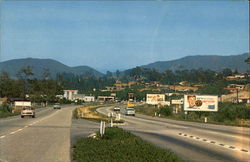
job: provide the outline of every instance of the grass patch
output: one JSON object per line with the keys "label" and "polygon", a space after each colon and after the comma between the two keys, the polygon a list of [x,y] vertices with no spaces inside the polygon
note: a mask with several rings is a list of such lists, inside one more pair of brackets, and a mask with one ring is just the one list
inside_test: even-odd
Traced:
{"label": "grass patch", "polygon": [[5,104],[1,105],[0,106],[0,118],[4,118],[12,116],[15,116],[21,114],[18,112],[12,113],[11,110],[12,110],[9,105]]}
{"label": "grass patch", "polygon": [[90,161],[88,162],[97,161],[122,161],[127,162],[134,161],[138,162],[139,161],[150,161],[154,162],[155,161],[159,162],[164,161],[183,161],[179,157],[172,152],[168,150],[162,149],[157,147],[126,131],[120,128],[115,127],[111,128],[106,128],[106,131],[103,137],[97,136],[97,138],[85,138],[78,140],[74,146],[73,159],[79,162],[83,162]]}
{"label": "grass patch", "polygon": [[208,123],[215,124],[224,125],[237,126],[250,127],[250,107],[246,106],[245,104],[227,103],[219,103],[219,105],[218,112],[188,112],[187,116],[183,111],[176,114],[173,113],[173,109],[170,106],[158,108],[154,106],[147,105],[139,106],[135,107],[136,112],[142,114],[150,116],[155,116],[155,112],[157,117],[158,116],[165,118],[176,120],[204,123],[204,120],[206,116],[208,120]]}
{"label": "grass patch", "polygon": [[[108,123],[110,123],[110,118],[102,114],[97,111],[98,108],[103,107],[102,105],[99,105],[95,106],[86,106],[79,108],[75,109],[73,114],[74,118],[79,119],[84,119],[96,122],[104,121]],[[122,120],[118,120],[120,121],[115,120],[113,116],[113,123],[124,123],[124,121]]]}
{"label": "grass patch", "polygon": [[11,116],[15,116],[21,114],[18,112],[13,113],[9,112],[6,112],[0,111],[0,118],[6,118]]}

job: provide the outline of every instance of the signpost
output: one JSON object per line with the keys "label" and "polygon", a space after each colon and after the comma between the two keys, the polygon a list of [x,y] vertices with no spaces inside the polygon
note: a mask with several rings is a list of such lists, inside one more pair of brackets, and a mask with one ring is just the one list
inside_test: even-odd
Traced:
{"label": "signpost", "polygon": [[180,105],[183,105],[183,98],[181,99],[175,99],[171,100],[171,104],[174,105],[175,105],[175,111],[173,111],[177,114],[179,110],[180,110],[182,106]]}
{"label": "signpost", "polygon": [[101,121],[100,126],[100,133],[101,137],[104,135],[105,131],[105,122],[103,121]]}

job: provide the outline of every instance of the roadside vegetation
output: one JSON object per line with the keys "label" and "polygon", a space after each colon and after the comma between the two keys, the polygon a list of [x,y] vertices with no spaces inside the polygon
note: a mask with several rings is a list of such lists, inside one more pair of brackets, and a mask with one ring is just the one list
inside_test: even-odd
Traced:
{"label": "roadside vegetation", "polygon": [[135,107],[137,113],[139,113],[151,116],[155,116],[178,120],[192,121],[195,122],[204,122],[205,117],[207,117],[208,121],[207,120],[208,123],[219,124],[237,126],[245,126],[250,127],[250,107],[245,104],[229,103],[219,103],[219,105],[218,112],[189,112],[186,115],[183,111],[176,114],[173,112],[174,108],[170,106],[166,106],[158,108],[154,106],[144,105],[146,106],[139,106]]}
{"label": "roadside vegetation", "polygon": [[77,142],[74,146],[73,159],[78,162],[107,161],[122,161],[126,162],[134,161],[138,162],[139,161],[161,162],[170,161],[181,162],[182,160],[176,155],[171,151],[159,148],[124,130],[120,128],[114,127],[107,127],[105,133],[102,137],[97,133],[97,138],[83,138],[77,141]]}
{"label": "roadside vegetation", "polygon": [[[74,111],[74,118],[79,119],[85,119],[90,120],[96,122],[104,121],[105,122],[110,123],[111,118],[107,117],[107,116],[102,114],[97,111],[97,109],[103,106],[103,105],[87,105],[89,106],[85,106],[77,108]],[[115,120],[114,116],[113,119],[113,123],[124,123],[124,121],[122,120]],[[104,105],[106,106],[108,106],[109,105]]]}
{"label": "roadside vegetation", "polygon": [[5,118],[10,116],[14,116],[20,114],[18,112],[12,113],[10,106],[6,104],[4,104],[0,106],[0,118]]}

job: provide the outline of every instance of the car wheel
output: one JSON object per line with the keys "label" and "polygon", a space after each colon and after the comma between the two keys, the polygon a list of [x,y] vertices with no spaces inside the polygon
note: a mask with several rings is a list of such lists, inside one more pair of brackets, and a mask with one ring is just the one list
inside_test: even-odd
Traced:
{"label": "car wheel", "polygon": [[21,118],[24,118],[24,116],[21,116]]}
{"label": "car wheel", "polygon": [[33,115],[32,118],[35,118],[35,115]]}

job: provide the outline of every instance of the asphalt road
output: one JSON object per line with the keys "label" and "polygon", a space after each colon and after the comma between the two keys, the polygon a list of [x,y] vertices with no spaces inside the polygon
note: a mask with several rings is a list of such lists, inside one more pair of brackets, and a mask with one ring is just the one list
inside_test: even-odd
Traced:
{"label": "asphalt road", "polygon": [[[71,161],[71,144],[75,143],[77,139],[88,135],[98,130],[99,124],[85,120],[78,120],[72,119],[72,110],[77,106],[66,106],[59,110],[55,110],[50,107],[37,110],[36,118],[30,118],[26,117],[22,119],[18,116],[4,119],[0,119],[0,161],[9,162],[67,162]],[[126,120],[126,124],[120,127],[130,131],[148,141],[160,147],[170,149],[182,157],[185,161],[201,161],[205,162],[222,161],[250,161],[250,141],[249,137],[250,133],[250,128],[245,128],[213,125],[170,120],[136,114],[136,118],[122,115],[122,119]],[[102,113],[106,114],[111,111],[111,107],[97,109]]]}
{"label": "asphalt road", "polygon": [[40,110],[36,113],[36,118],[32,118],[26,117],[22,119],[18,116],[4,119],[0,119],[0,161],[13,162],[67,162],[71,161],[70,154],[70,139],[72,111],[76,106],[66,106],[59,110],[55,110],[52,108],[44,108]]}
{"label": "asphalt road", "polygon": [[[148,141],[160,147],[170,149],[177,154],[187,161],[203,162],[226,161],[250,161],[250,128],[235,127],[229,126],[222,126],[218,125],[197,123],[171,120],[155,117],[151,117],[143,115],[138,114],[137,113],[135,117],[122,115],[122,119],[126,122],[124,126],[119,126],[125,129],[130,131]],[[98,110],[99,112],[107,115],[107,113],[111,112],[112,107],[108,107],[104,108],[99,108]]]}

